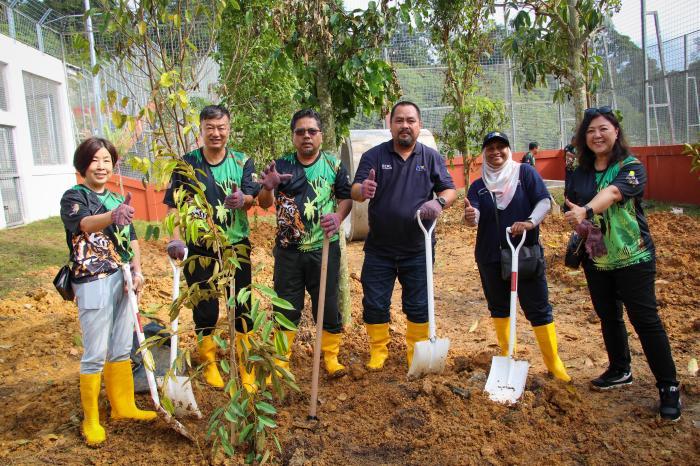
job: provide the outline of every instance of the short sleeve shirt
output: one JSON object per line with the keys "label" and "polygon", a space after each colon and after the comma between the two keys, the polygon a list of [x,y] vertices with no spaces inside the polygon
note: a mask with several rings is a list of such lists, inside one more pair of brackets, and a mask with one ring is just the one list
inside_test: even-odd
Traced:
{"label": "short sleeve shirt", "polygon": [[527,164],[528,164],[534,167],[536,163],[535,157],[532,153],[528,151],[523,157],[521,161],[522,163]]}
{"label": "short sleeve shirt", "polygon": [[[234,210],[224,208],[224,198],[233,192],[234,185],[246,195],[257,196],[261,186],[252,180],[254,169],[254,161],[242,153],[229,149],[224,159],[219,163],[215,165],[210,164],[206,159],[201,148],[184,155],[184,160],[195,169],[197,180],[204,184],[206,197],[208,201],[214,209],[215,223],[222,227],[229,241],[233,244],[241,241],[249,236],[249,226],[246,212],[238,209]],[[187,190],[188,179],[177,173],[173,173],[170,183],[166,191],[163,202],[170,207],[176,207],[174,196],[175,190],[181,187]],[[207,255],[207,250],[199,245],[188,244],[196,253]],[[207,214],[198,210],[192,214],[204,218]]]}
{"label": "short sleeve shirt", "polygon": [[405,160],[394,150],[393,139],[372,148],[362,155],[353,183],[362,183],[368,176],[371,169],[375,170],[377,188],[374,198],[369,200],[369,232],[363,250],[379,256],[392,257],[411,257],[424,252],[425,246],[423,233],[417,223],[416,213],[422,204],[432,199],[435,194],[455,187],[442,156],[436,150],[417,142],[411,155]]}
{"label": "short sleeve shirt", "polygon": [[[322,151],[313,163],[304,166],[294,153],[287,154],[276,161],[277,171],[282,174],[292,174],[291,179],[279,185],[275,192],[277,219],[276,243],[278,247],[297,249],[304,252],[320,249],[323,243],[323,230],[320,225],[321,215],[336,212],[338,200],[350,199],[350,186],[348,172],[340,160],[330,153]],[[329,240],[338,241],[338,233]]]}
{"label": "short sleeve shirt", "polygon": [[[509,248],[506,238],[506,228],[519,221],[524,221],[528,219],[537,203],[544,199],[549,199],[549,193],[541,177],[532,166],[525,164],[520,165],[519,181],[513,198],[506,208],[498,211],[498,229],[497,227],[495,206],[492,193],[487,189],[482,178],[480,178],[470,185],[467,196],[471,205],[479,211],[479,219],[475,251],[476,262],[482,264],[500,262],[500,250]],[[529,246],[539,244],[539,226],[526,233],[525,245]]]}
{"label": "short sleeve shirt", "polygon": [[115,208],[124,201],[123,196],[106,190],[102,193],[97,193],[82,185],[76,185],[64,193],[61,199],[61,209],[60,213],[66,232],[66,240],[72,264],[72,278],[74,282],[81,283],[99,279],[108,276],[117,271],[122,264],[128,262],[134,254],[129,243],[137,238],[133,226],[129,225],[120,227],[112,224],[99,232],[87,233],[80,230],[80,222],[85,217],[103,214]]}
{"label": "short sleeve shirt", "polygon": [[621,162],[613,164],[603,171],[588,170],[580,166],[573,172],[567,194],[571,202],[578,205],[585,205],[600,191],[608,186],[616,186],[624,199],[612,205],[601,214],[596,214],[593,219],[593,223],[600,227],[608,254],[592,259],[594,267],[600,270],[612,270],[640,263],[655,260],[655,248],[643,210],[641,203],[647,179],[646,170],[639,160],[631,155]]}

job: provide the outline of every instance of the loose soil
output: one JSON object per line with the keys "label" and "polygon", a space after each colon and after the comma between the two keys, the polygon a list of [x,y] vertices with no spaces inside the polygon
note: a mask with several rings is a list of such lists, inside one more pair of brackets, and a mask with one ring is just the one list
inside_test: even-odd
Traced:
{"label": "loose soil", "polygon": [[[689,359],[700,357],[700,220],[661,212],[650,216],[650,225],[658,250],[657,296],[683,387],[684,413],[678,424],[662,422],[656,414],[658,396],[634,329],[629,326],[635,384],[615,391],[602,393],[590,390],[588,382],[608,366],[597,317],[593,313],[583,274],[563,267],[563,254],[569,230],[561,217],[546,219],[541,238],[546,247],[550,296],[555,313],[561,355],[574,382],[565,385],[548,377],[532,332],[522,314],[518,321],[518,358],[531,361],[526,390],[520,402],[512,407],[492,403],[483,391],[492,356],[496,353],[495,335],[487,311],[473,257],[475,231],[461,225],[458,209],[453,209],[439,221],[435,271],[438,335],[452,340],[446,372],[412,381],[406,380],[405,321],[400,308],[400,284],[396,285],[392,307],[390,357],[384,371],[367,373],[362,367],[368,358],[367,336],[362,326],[360,273],[363,256],[361,242],[348,246],[353,305],[351,324],[347,328],[339,359],[350,368],[348,376],[335,380],[321,379],[319,425],[310,429],[306,424],[311,373],[312,329],[308,321],[308,299],[304,323],[293,348],[292,369],[302,390],[278,404],[277,431],[283,448],[272,463],[290,465],[361,465],[570,464],[700,464],[700,379],[687,373]],[[56,269],[51,268],[34,273],[36,288],[27,294],[14,293],[0,302],[0,464],[221,464],[223,457],[212,458],[205,435],[206,421],[184,421],[197,436],[197,445],[185,441],[161,421],[146,425],[108,420],[108,402],[101,396],[101,417],[109,438],[101,449],[86,448],[78,430],[82,416],[78,384],[80,333],[75,305],[61,301],[50,285]],[[142,242],[147,287],[140,306],[165,318],[172,284],[162,242]],[[273,227],[261,221],[253,229],[255,281],[271,284]],[[223,394],[201,384],[194,384],[200,407],[207,415],[224,400]],[[192,329],[191,313],[184,311],[180,325]],[[195,345],[192,333],[181,338],[182,344],[191,348]],[[150,405],[146,395],[136,396],[140,406]]]}

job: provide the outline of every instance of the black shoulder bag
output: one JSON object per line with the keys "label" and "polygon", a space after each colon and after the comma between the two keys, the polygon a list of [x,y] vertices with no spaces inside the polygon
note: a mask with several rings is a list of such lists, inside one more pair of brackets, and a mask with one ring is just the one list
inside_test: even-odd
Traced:
{"label": "black shoulder bag", "polygon": [[53,281],[54,286],[63,299],[67,301],[73,301],[75,297],[71,282],[71,268],[70,263],[61,267],[58,272]]}
{"label": "black shoulder bag", "polygon": [[[528,279],[536,277],[543,273],[545,264],[542,247],[538,243],[530,246],[523,245],[519,250],[518,259],[518,277],[524,279]],[[501,276],[503,280],[511,280],[511,275],[512,253],[509,248],[505,249],[501,247],[500,236],[498,237],[501,260]],[[494,206],[496,223],[498,235],[505,232],[500,229],[498,210],[495,193],[491,193]]]}

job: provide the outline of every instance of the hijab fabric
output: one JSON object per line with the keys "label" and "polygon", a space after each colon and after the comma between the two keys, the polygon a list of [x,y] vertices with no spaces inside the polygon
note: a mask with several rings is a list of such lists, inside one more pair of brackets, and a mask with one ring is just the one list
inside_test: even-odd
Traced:
{"label": "hijab fabric", "polygon": [[519,180],[520,163],[514,161],[510,148],[506,149],[508,158],[501,167],[496,168],[489,165],[486,161],[485,155],[482,151],[482,178],[487,189],[491,192],[495,194],[497,207],[501,210],[505,210],[512,200],[516,191]]}

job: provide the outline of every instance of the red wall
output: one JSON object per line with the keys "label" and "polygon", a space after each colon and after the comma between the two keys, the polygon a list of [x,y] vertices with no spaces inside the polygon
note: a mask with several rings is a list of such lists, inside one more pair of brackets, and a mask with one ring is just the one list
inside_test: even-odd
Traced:
{"label": "red wall", "polygon": [[[668,202],[674,202],[700,205],[700,182],[697,173],[690,174],[691,158],[682,154],[683,145],[671,145],[669,146],[646,146],[632,147],[631,151],[639,158],[647,170],[648,180],[645,192],[645,198]],[[544,179],[563,180],[565,171],[564,156],[563,150],[541,150],[536,159],[536,168]],[[458,188],[465,187],[464,180],[462,158],[454,158],[453,166],[447,166]],[[470,174],[471,182],[481,177],[481,156],[473,165]],[[525,152],[514,152],[515,160],[520,160]]]}

